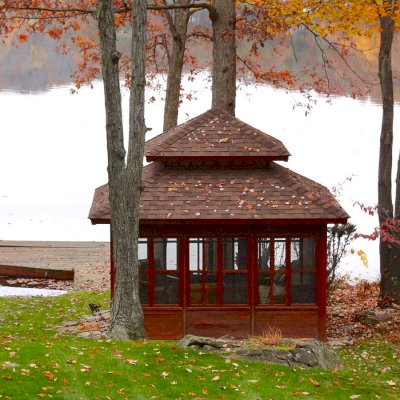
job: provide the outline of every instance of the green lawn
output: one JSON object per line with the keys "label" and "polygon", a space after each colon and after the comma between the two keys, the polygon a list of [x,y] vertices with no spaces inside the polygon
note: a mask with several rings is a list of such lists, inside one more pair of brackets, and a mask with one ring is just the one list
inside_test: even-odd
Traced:
{"label": "green lawn", "polygon": [[71,335],[58,335],[53,328],[62,322],[76,319],[89,311],[88,303],[101,304],[103,309],[107,307],[107,296],[94,293],[73,293],[54,298],[0,299],[0,399],[23,399],[48,398],[73,400],[80,399],[287,399],[295,398],[322,399],[400,399],[400,345],[376,341],[364,343],[340,352],[346,367],[339,371],[305,370],[246,362],[197,351],[179,349],[174,342],[149,341],[145,342],[119,342],[104,340],[81,339]]}

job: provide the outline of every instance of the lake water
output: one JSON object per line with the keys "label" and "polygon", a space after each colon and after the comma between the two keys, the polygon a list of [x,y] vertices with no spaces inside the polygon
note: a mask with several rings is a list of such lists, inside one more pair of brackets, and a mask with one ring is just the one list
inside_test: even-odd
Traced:
{"label": "lake water", "polygon": [[[104,104],[102,84],[96,83],[93,89],[84,88],[76,95],[69,94],[69,88],[61,87],[39,94],[0,93],[0,107],[2,111],[0,143],[0,240],[34,240],[105,241],[109,239],[108,226],[92,226],[87,217],[95,188],[107,182],[107,171]],[[253,87],[242,86],[238,91],[237,106],[237,117],[257,128],[281,140],[292,154],[288,163],[282,164],[330,188],[345,182],[339,200],[361,232],[370,233],[377,224],[377,217],[369,217],[352,204],[357,201],[370,205],[377,203],[377,174],[381,107],[369,101],[360,101],[344,98],[333,98],[330,105],[324,97],[317,97],[318,101],[307,117],[303,108],[294,106],[303,96],[265,86]],[[363,249],[367,254],[369,265],[366,269],[357,255],[348,256],[341,269],[368,278],[378,278],[378,243],[359,240],[353,244],[354,250]],[[211,94],[205,82],[199,77],[192,85],[197,100],[183,102],[180,112],[180,123],[203,112],[210,108]],[[147,105],[146,114],[147,125],[153,129],[148,134],[148,139],[162,131],[163,101],[159,100]],[[123,105],[126,122],[128,105],[128,92],[123,93]],[[395,159],[397,164],[398,145],[396,141]]]}

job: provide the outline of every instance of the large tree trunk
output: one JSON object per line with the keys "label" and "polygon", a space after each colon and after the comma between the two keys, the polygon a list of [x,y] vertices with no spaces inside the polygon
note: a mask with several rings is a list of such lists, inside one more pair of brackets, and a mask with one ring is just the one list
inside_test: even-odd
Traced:
{"label": "large tree trunk", "polygon": [[[100,41],[102,60],[102,71],[105,99],[108,160],[109,194],[111,221],[111,232],[113,243],[113,252],[115,271],[114,293],[111,305],[111,316],[110,337],[118,339],[144,338],[143,314],[140,304],[138,289],[137,235],[138,227],[138,213],[140,190],[140,182],[142,159],[131,165],[133,156],[130,149],[127,166],[125,159],[126,155],[123,140],[122,112],[118,64],[119,54],[116,50],[116,38],[112,0],[99,0],[98,7],[98,23],[100,34]],[[136,0],[134,13],[137,21],[134,25],[133,32],[143,29],[137,26],[142,20],[136,14],[138,6]],[[132,148],[132,152],[137,151],[137,157],[144,153]],[[141,60],[137,60],[133,54],[134,61],[140,64]],[[142,97],[134,94],[136,101]],[[141,132],[135,124],[139,137]],[[139,125],[142,120],[138,119]],[[139,163],[140,167],[135,166]]]}
{"label": "large tree trunk", "polygon": [[214,12],[210,12],[213,28],[213,42],[214,40],[213,55],[212,88],[212,108],[224,110],[234,115],[235,114],[236,92],[236,50],[235,27],[236,13],[234,0],[213,0]]}
{"label": "large tree trunk", "polygon": [[[179,105],[180,103],[180,96],[182,73],[184,61],[185,47],[189,17],[189,8],[184,8],[182,9],[176,9],[172,12],[167,10],[166,12],[170,31],[173,39],[172,48],[169,57],[169,61],[167,83],[166,95],[164,111],[164,131],[177,126]],[[191,4],[191,0],[177,0],[177,4],[187,5]]]}
{"label": "large tree trunk", "polygon": [[[394,103],[393,96],[393,82],[391,60],[394,24],[391,16],[385,16],[380,19],[381,32],[380,37],[379,68],[379,74],[381,89],[383,108],[382,123],[380,141],[380,147],[378,177],[378,213],[380,226],[384,225],[386,220],[393,218],[392,185],[392,160],[393,138]],[[380,260],[381,282],[381,299],[398,297],[399,280],[394,278],[399,275],[399,266],[398,251],[393,251],[395,245],[383,239],[381,234],[380,243]]]}
{"label": "large tree trunk", "polygon": [[385,283],[384,295],[392,299],[400,305],[400,246],[399,239],[400,225],[400,153],[399,155],[397,166],[395,200],[394,218],[394,222],[396,226],[394,229],[393,235],[396,240],[393,244],[391,256],[391,260],[389,268],[390,270],[390,277],[389,281]]}

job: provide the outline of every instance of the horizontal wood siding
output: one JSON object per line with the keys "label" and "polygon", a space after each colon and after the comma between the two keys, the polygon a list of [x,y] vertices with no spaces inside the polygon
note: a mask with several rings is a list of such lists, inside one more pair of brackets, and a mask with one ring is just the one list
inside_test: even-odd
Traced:
{"label": "horizontal wood siding", "polygon": [[275,310],[256,310],[254,316],[254,335],[258,336],[269,330],[270,328],[279,329],[283,337],[303,338],[310,337],[319,338],[318,325],[318,310],[303,310],[305,311],[297,310],[290,311],[282,310],[281,311]]}
{"label": "horizontal wood siding", "polygon": [[237,338],[247,337],[249,335],[251,323],[251,315],[250,310],[203,310],[195,310],[191,309],[186,311],[186,319],[187,333],[196,335],[205,336],[217,337],[229,334]]}
{"label": "horizontal wood siding", "polygon": [[153,339],[166,340],[179,339],[183,337],[183,317],[181,309],[173,309],[175,310],[158,308],[149,308],[143,307],[144,312],[145,328],[148,338]]}

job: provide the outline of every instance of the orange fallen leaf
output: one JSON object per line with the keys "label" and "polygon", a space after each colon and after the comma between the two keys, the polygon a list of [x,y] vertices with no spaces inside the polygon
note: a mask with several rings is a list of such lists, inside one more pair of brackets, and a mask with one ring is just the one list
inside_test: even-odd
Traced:
{"label": "orange fallen leaf", "polygon": [[49,371],[46,371],[42,374],[46,377],[51,380],[53,380],[55,377],[55,375]]}

